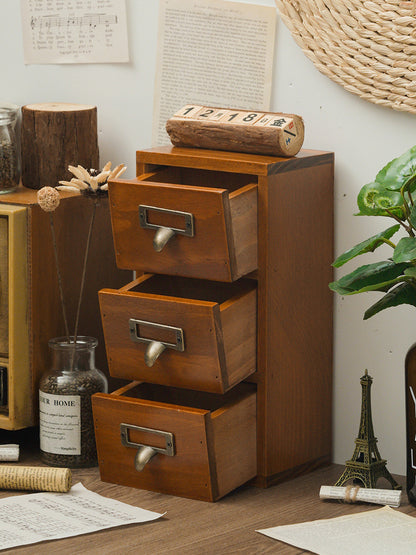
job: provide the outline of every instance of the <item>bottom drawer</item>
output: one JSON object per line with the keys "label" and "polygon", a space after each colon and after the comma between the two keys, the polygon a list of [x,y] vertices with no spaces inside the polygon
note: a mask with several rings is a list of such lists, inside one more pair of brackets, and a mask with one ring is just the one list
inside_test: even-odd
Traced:
{"label": "bottom drawer", "polygon": [[254,384],[242,383],[224,395],[172,388],[150,384],[134,382],[110,394],[95,394],[92,399],[100,474],[103,481],[185,497],[209,501],[214,501],[256,476],[256,393]]}

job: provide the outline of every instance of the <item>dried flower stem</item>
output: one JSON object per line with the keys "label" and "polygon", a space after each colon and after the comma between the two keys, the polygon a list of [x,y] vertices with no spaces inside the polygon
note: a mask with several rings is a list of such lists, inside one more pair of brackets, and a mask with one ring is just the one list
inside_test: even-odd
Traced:
{"label": "dried flower stem", "polygon": [[81,281],[80,292],[78,302],[75,324],[74,337],[74,344],[76,344],[77,338],[79,318],[82,299],[85,282],[87,264],[90,246],[95,217],[97,205],[98,205],[98,199],[94,199],[93,208],[91,216],[90,224],[88,232],[86,247],[85,251]]}
{"label": "dried flower stem", "polygon": [[51,233],[52,235],[53,251],[54,249],[55,262],[57,274],[59,290],[61,304],[66,336],[67,336],[69,343],[69,330],[63,294],[62,279],[59,262],[58,254],[56,237],[53,216],[53,212],[49,212]]}
{"label": "dried flower stem", "polygon": [[[46,186],[39,190],[37,195],[38,203],[42,210],[52,213],[59,205],[60,199],[58,190],[69,191],[79,193],[84,196],[94,198],[94,202],[91,217],[84,257],[79,297],[76,315],[74,334],[72,337],[74,346],[72,365],[73,370],[75,363],[75,351],[77,340],[81,305],[84,289],[88,258],[96,211],[101,196],[108,197],[108,180],[120,177],[126,169],[125,164],[120,164],[111,171],[111,162],[107,162],[101,172],[94,169],[88,171],[81,166],[69,166],[68,169],[75,176],[69,181],[60,181],[58,186],[54,188]],[[66,333],[68,343],[71,343],[66,313],[65,309],[61,275],[59,267],[57,244],[54,227],[53,217],[50,214],[50,222],[55,260],[58,277],[59,290]]]}

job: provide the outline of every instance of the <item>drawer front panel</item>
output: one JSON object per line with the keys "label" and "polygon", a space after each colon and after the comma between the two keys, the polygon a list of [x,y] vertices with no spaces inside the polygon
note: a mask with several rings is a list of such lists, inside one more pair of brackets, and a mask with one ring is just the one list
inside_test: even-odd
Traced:
{"label": "drawer front panel", "polygon": [[[253,373],[256,368],[256,285],[247,280],[233,284],[226,284],[228,297],[224,297],[224,292],[214,295],[220,300],[197,300],[196,293],[201,293],[201,282],[219,289],[219,285],[208,282],[179,278],[164,276],[145,275],[120,290],[105,289],[99,292],[100,305],[110,374],[114,377],[217,393],[223,393]],[[172,283],[179,285],[179,279],[190,298],[184,298],[152,293],[157,286],[175,289]],[[204,297],[213,299],[212,292]],[[192,289],[192,285],[198,285],[198,291]]]}
{"label": "drawer front panel", "polygon": [[[121,268],[219,281],[232,281],[257,268],[256,224],[257,204],[256,185],[239,195],[237,191],[231,194],[231,204],[228,190],[217,188],[142,181],[136,180],[111,182],[109,189],[112,222],[117,264]],[[233,229],[233,218],[237,219],[236,230]],[[242,232],[245,227],[249,229],[249,233]],[[245,203],[242,197],[248,197]]]}
{"label": "drawer front panel", "polygon": [[[208,411],[165,406],[144,401],[119,399],[104,394],[93,399],[94,420],[96,428],[97,447],[101,478],[105,481],[114,482],[122,485],[188,497],[194,496],[204,500],[212,500],[209,461],[206,433],[206,418]],[[140,472],[135,469],[136,448],[123,446],[120,424],[156,429],[173,434],[175,454],[171,456],[159,453],[152,458]],[[160,442],[156,434],[136,432],[131,428],[130,439],[137,443],[141,442],[158,447]]]}
{"label": "drawer front panel", "polygon": [[[222,391],[221,362],[224,366],[224,352],[222,342],[218,341],[217,330],[220,331],[219,319],[219,307],[214,303],[190,303],[180,300],[154,298],[127,293],[122,294],[117,291],[105,290],[99,293],[100,303],[110,374],[116,377],[208,391]],[[135,341],[130,334],[130,326],[137,320],[159,324],[182,330],[184,339],[184,351],[167,347],[154,362],[151,367],[146,365],[145,359],[148,343]],[[156,327],[142,325],[137,332],[152,336],[157,341],[172,342],[172,338]]]}
{"label": "drawer front panel", "polygon": [[[226,204],[227,192],[220,189],[208,189],[172,184],[136,182],[132,183],[127,182],[117,183],[110,184],[110,204],[117,263],[119,267],[153,272],[229,281],[231,278],[227,223],[229,216],[229,209]],[[166,210],[155,218],[155,211],[148,210],[157,224],[169,227],[173,225],[181,229],[185,222],[173,221],[168,210],[193,214],[194,236],[175,234],[160,252],[156,252],[153,243],[156,231],[140,227],[139,208],[143,205]]]}
{"label": "drawer front panel", "polygon": [[241,384],[225,395],[221,395],[170,388],[149,384],[134,382],[111,394],[95,394],[92,399],[99,465],[102,480],[133,487],[208,501],[214,501],[253,478],[257,473],[256,430],[256,394],[254,385]]}

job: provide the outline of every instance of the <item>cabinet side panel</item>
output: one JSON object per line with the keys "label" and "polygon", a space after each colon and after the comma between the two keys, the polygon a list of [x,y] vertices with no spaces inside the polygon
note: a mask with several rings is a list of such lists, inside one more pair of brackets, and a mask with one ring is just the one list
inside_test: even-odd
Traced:
{"label": "cabinet side panel", "polygon": [[9,321],[8,314],[8,300],[9,282],[8,275],[9,271],[8,258],[8,219],[6,215],[0,215],[0,357],[3,356],[7,357],[9,351],[8,340],[9,336],[8,331],[8,325]]}
{"label": "cabinet side panel", "polygon": [[327,284],[332,280],[333,240],[333,163],[327,163],[259,179],[264,189],[261,217],[266,217],[267,225],[259,226],[259,244],[263,244],[259,272],[259,372],[258,393],[259,413],[258,432],[262,442],[259,446],[260,475],[268,478],[295,468],[313,466],[317,460],[330,462],[331,450],[333,306],[333,298]]}
{"label": "cabinet side panel", "polygon": [[[31,330],[33,389],[33,403],[37,406],[37,386],[39,377],[49,366],[48,340],[54,337],[65,334],[54,255],[49,215],[41,210],[38,205],[32,205],[30,211],[30,259]],[[118,287],[131,280],[132,275],[131,271],[121,271],[116,267],[108,203],[108,199],[102,199],[96,210],[81,307],[78,331],[78,335],[90,335],[96,337],[99,343],[96,353],[96,366],[108,375],[107,362],[99,309],[98,292],[103,286]],[[59,207],[53,214],[60,268],[66,309],[70,334],[73,334],[81,282],[84,254],[93,204],[85,197],[75,196],[63,199]]]}
{"label": "cabinet side panel", "polygon": [[34,412],[33,407],[28,401],[31,386],[29,370],[28,294],[27,289],[27,210],[23,207],[18,209],[9,220],[9,306],[9,395],[9,417],[12,424],[11,429],[18,429],[32,424]]}
{"label": "cabinet side panel", "polygon": [[220,409],[212,414],[211,418],[213,434],[212,433],[215,458],[218,493],[218,499],[255,476],[257,468],[256,455],[256,394],[253,393],[240,401],[225,409]]}
{"label": "cabinet side panel", "polygon": [[256,337],[257,333],[256,320],[256,311],[257,299],[256,290],[252,290],[247,294],[238,298],[233,302],[221,307],[221,320],[224,340],[225,358],[229,386],[234,386],[245,378],[254,373],[256,369]]}
{"label": "cabinet side panel", "polygon": [[236,193],[230,194],[230,204],[232,227],[233,240],[235,252],[236,268],[234,279],[247,274],[257,269],[257,184],[249,184]]}
{"label": "cabinet side panel", "polygon": [[5,259],[2,263],[2,273],[0,285],[0,297],[4,297],[3,311],[0,317],[5,324],[5,333],[3,347],[0,356],[0,365],[7,370],[7,403],[2,406],[0,413],[0,428],[12,430],[19,429],[32,424],[33,413],[31,404],[27,402],[30,392],[29,358],[27,288],[27,211],[25,207],[2,205],[0,209],[1,219],[5,224],[2,230],[2,255]]}

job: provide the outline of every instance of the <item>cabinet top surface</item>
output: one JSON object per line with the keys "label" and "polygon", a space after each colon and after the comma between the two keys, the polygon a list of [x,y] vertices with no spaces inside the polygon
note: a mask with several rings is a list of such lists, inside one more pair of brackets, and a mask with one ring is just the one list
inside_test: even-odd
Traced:
{"label": "cabinet top surface", "polygon": [[186,167],[260,175],[266,175],[329,163],[333,163],[334,153],[314,150],[302,150],[294,157],[281,157],[214,150],[208,150],[196,148],[167,146],[161,146],[136,152],[137,163]]}
{"label": "cabinet top surface", "polygon": [[[37,196],[37,190],[25,187],[23,185],[19,185],[17,189],[11,192],[2,194],[0,196],[0,203],[23,205],[27,206],[30,205],[38,205]],[[77,193],[67,192],[60,191],[60,195],[61,201],[68,198],[77,197],[81,197]]]}

